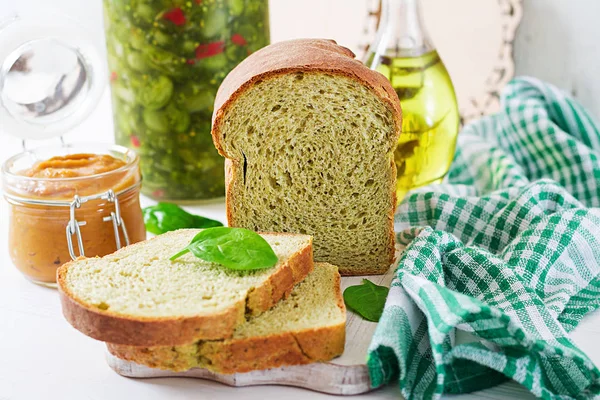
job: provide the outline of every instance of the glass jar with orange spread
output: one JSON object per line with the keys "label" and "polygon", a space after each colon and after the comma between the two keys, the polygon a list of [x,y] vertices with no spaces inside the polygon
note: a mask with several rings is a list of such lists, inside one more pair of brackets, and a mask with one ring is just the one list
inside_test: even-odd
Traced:
{"label": "glass jar with orange spread", "polygon": [[2,176],[4,195],[9,204],[9,253],[14,264],[27,278],[36,283],[51,286],[55,285],[57,268],[64,263],[80,256],[101,256],[111,253],[125,245],[145,240],[146,234],[139,199],[141,180],[138,156],[132,151],[120,146],[112,145],[91,144],[87,145],[67,145],[55,148],[43,148],[21,153],[7,160],[2,167]]}

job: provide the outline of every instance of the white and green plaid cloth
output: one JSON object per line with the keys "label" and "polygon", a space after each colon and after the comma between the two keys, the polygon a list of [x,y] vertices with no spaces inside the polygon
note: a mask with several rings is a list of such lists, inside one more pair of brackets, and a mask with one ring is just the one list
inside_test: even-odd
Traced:
{"label": "white and green plaid cloth", "polygon": [[398,241],[408,245],[399,262],[383,314],[370,346],[368,364],[373,387],[397,380],[407,400],[438,398],[443,393],[463,393],[487,388],[510,378],[520,383],[535,395],[544,399],[600,399],[600,372],[585,354],[577,348],[568,335],[586,314],[600,306],[600,208],[600,161],[600,130],[579,104],[555,88],[532,78],[519,78],[510,83],[502,94],[502,112],[465,127],[460,135],[454,163],[444,184],[426,187],[411,193],[398,208],[395,221]]}

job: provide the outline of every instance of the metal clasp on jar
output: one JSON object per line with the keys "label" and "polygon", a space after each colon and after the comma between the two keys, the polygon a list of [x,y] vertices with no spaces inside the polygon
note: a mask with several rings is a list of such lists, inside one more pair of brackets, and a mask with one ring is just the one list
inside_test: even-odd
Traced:
{"label": "metal clasp on jar", "polygon": [[78,221],[76,218],[76,211],[83,204],[91,200],[105,200],[115,205],[115,210],[108,216],[103,218],[103,222],[112,222],[117,250],[121,248],[121,243],[119,229],[122,231],[126,246],[130,244],[126,226],[121,216],[119,202],[117,197],[112,189],[105,193],[98,195],[82,197],[75,195],[73,200],[70,204],[70,219],[66,229],[68,248],[71,258],[74,260],[79,257],[75,254],[73,243],[73,235],[75,235],[79,250],[79,256],[85,256],[82,236],[80,227],[86,225],[86,221]]}

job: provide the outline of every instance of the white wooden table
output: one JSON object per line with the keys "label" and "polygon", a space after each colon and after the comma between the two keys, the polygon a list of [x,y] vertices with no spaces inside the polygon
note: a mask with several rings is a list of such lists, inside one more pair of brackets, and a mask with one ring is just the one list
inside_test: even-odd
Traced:
{"label": "white wooden table", "polygon": [[[108,367],[104,359],[104,345],[85,336],[74,329],[62,318],[57,294],[55,290],[34,285],[21,276],[9,259],[7,247],[7,206],[5,200],[0,200],[0,400],[35,400],[44,399],[81,400],[103,399],[120,400],[142,399],[147,400],[170,399],[230,399],[236,397],[246,400],[280,398],[288,400],[313,398],[317,399],[333,397],[294,388],[270,386],[242,388],[237,389],[211,382],[191,379],[165,379],[133,380],[119,376]],[[87,141],[112,142],[112,130],[108,97],[106,92],[100,105],[91,118],[73,133],[66,136],[67,141]],[[575,340],[590,356],[596,363],[600,364],[600,347],[597,342],[600,335],[600,312],[585,319],[573,335]],[[528,399],[533,397],[514,383],[508,383],[489,390],[469,395],[453,396],[457,399]],[[21,150],[21,142],[3,134],[0,120],[0,163]],[[224,204],[189,208],[194,212],[224,221]],[[400,399],[398,386],[394,385],[359,397],[371,399]],[[150,202],[144,198],[145,205]]]}

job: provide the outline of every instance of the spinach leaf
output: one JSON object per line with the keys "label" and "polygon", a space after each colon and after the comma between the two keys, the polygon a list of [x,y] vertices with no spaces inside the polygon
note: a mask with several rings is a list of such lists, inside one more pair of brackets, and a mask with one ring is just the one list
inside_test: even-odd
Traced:
{"label": "spinach leaf", "polygon": [[147,207],[143,209],[143,216],[147,231],[158,235],[170,231],[187,228],[206,228],[222,226],[223,224],[217,221],[200,216],[194,215],[187,212],[175,204],[161,202],[154,206]]}
{"label": "spinach leaf", "polygon": [[262,269],[272,267],[277,263],[278,259],[270,245],[258,234],[252,231],[241,228],[216,227],[203,230],[196,235],[188,246],[169,259],[174,260],[191,251],[196,257],[209,262],[217,263],[234,270],[249,270]]}
{"label": "spinach leaf", "polygon": [[348,308],[361,316],[365,319],[374,322],[378,322],[383,312],[385,303],[389,290],[387,287],[377,285],[366,279],[363,279],[362,284],[348,287],[343,294],[344,300]]}

